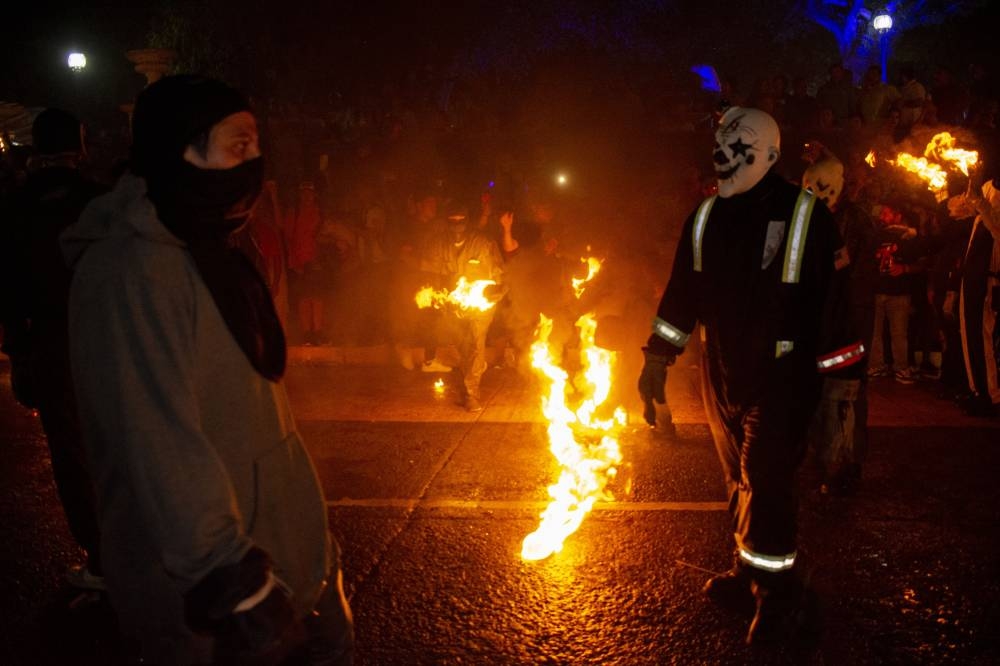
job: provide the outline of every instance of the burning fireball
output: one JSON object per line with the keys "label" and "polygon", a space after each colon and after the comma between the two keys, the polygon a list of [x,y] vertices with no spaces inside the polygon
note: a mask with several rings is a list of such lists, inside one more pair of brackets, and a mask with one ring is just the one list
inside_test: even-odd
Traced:
{"label": "burning fireball", "polygon": [[576,298],[579,299],[585,290],[587,285],[598,273],[602,264],[601,260],[594,257],[581,257],[580,262],[588,265],[588,275],[584,278],[572,278],[572,284]]}
{"label": "burning fireball", "polygon": [[[542,410],[549,423],[547,430],[551,451],[561,466],[559,479],[547,489],[551,502],[542,514],[540,527],[523,539],[521,555],[524,560],[540,560],[560,551],[565,539],[577,530],[596,502],[611,497],[604,488],[616,474],[622,459],[616,433],[626,422],[626,412],[620,407],[615,408],[611,417],[600,418],[599,413],[610,393],[614,353],[595,345],[596,323],[593,314],[586,314],[576,322],[580,335],[580,372],[572,381],[568,372],[557,364],[549,345],[553,321],[542,314],[531,352],[532,366],[547,383],[547,391],[542,394]],[[599,260],[586,260],[591,272],[580,284],[590,281],[600,267]],[[579,295],[583,291],[574,279],[574,287]]]}
{"label": "burning fireball", "polygon": [[[947,131],[934,136],[925,148],[924,155],[920,157],[904,152],[898,153],[895,160],[887,160],[888,163],[915,174],[927,183],[927,189],[934,193],[939,201],[947,197],[947,169],[958,171],[968,176],[969,170],[977,164],[979,159],[979,152],[957,148],[955,138]],[[874,151],[869,153],[872,159],[869,164],[874,166]]]}
{"label": "burning fireball", "polygon": [[459,278],[455,289],[449,292],[445,289],[435,290],[429,286],[423,287],[415,296],[415,301],[420,309],[431,307],[439,309],[450,303],[463,311],[474,310],[484,312],[493,308],[497,303],[484,296],[484,289],[497,283],[492,280],[477,280],[469,283],[464,276]]}

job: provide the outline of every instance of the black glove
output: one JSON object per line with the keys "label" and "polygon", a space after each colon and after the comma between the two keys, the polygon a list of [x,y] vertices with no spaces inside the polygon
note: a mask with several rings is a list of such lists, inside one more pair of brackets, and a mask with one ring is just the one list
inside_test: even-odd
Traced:
{"label": "black glove", "polygon": [[294,611],[284,587],[278,581],[264,599],[247,611],[233,612],[238,604],[261,590],[272,576],[272,561],[266,552],[254,546],[238,564],[220,567],[214,570],[184,596],[185,614],[189,626],[196,632],[209,634],[215,637],[215,664],[252,664],[259,660],[269,663],[278,655],[283,654],[304,638],[304,629],[296,620]]}
{"label": "black glove", "polygon": [[647,403],[654,400],[660,404],[665,404],[666,400],[665,393],[665,386],[667,375],[667,367],[675,362],[677,355],[663,355],[651,353],[647,348],[643,348],[645,362],[638,383],[638,388],[641,398]]}

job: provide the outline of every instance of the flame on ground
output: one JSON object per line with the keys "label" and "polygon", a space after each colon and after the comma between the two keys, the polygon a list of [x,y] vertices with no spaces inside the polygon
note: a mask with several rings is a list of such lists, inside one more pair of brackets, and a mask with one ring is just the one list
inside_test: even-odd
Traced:
{"label": "flame on ground", "polygon": [[[542,410],[549,422],[548,431],[550,450],[562,467],[557,483],[549,486],[548,492],[552,500],[541,516],[541,526],[523,539],[521,555],[524,560],[540,560],[560,551],[565,539],[575,532],[598,500],[610,498],[604,487],[616,474],[621,458],[616,432],[626,421],[625,411],[618,406],[612,418],[601,420],[596,413],[610,393],[614,354],[595,345],[596,320],[592,314],[586,314],[576,322],[580,332],[581,371],[571,386],[569,374],[555,362],[548,343],[552,330],[552,320],[542,315],[531,353],[532,366],[548,381],[548,392],[542,396]],[[568,403],[568,394],[575,390],[579,398],[575,409]]]}
{"label": "flame on ground", "polygon": [[420,309],[431,307],[439,309],[447,304],[452,304],[463,310],[476,310],[484,312],[493,308],[497,304],[484,296],[484,290],[489,286],[497,284],[492,280],[477,280],[469,283],[464,276],[459,278],[455,289],[450,292],[445,289],[435,290],[429,286],[423,287],[415,296],[415,301]]}
{"label": "flame on ground", "polygon": [[876,155],[874,150],[870,150],[864,159],[867,164],[872,168],[875,168],[876,164]]}
{"label": "flame on ground", "polygon": [[444,393],[445,389],[445,384],[443,380],[439,378],[434,384],[434,389],[435,393],[440,394]]}

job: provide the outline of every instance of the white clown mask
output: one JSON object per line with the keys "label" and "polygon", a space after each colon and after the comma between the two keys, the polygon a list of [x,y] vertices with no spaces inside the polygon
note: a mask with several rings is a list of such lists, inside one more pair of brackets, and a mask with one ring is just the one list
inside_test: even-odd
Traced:
{"label": "white clown mask", "polygon": [[802,187],[814,193],[818,199],[824,202],[830,210],[834,210],[841,195],[844,187],[844,166],[839,160],[832,158],[826,158],[816,162],[808,167],[803,174]]}
{"label": "white clown mask", "polygon": [[758,109],[731,107],[723,115],[715,135],[716,142],[713,157],[720,196],[725,198],[748,191],[762,179],[780,155],[780,133],[776,121],[768,114]]}

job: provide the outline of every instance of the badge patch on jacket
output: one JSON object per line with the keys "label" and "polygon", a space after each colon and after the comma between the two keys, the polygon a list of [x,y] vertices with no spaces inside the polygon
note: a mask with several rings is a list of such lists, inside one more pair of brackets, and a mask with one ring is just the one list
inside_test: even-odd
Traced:
{"label": "badge patch on jacket", "polygon": [[771,220],[768,225],[761,266],[762,270],[767,269],[773,261],[781,246],[785,233],[786,222]]}

